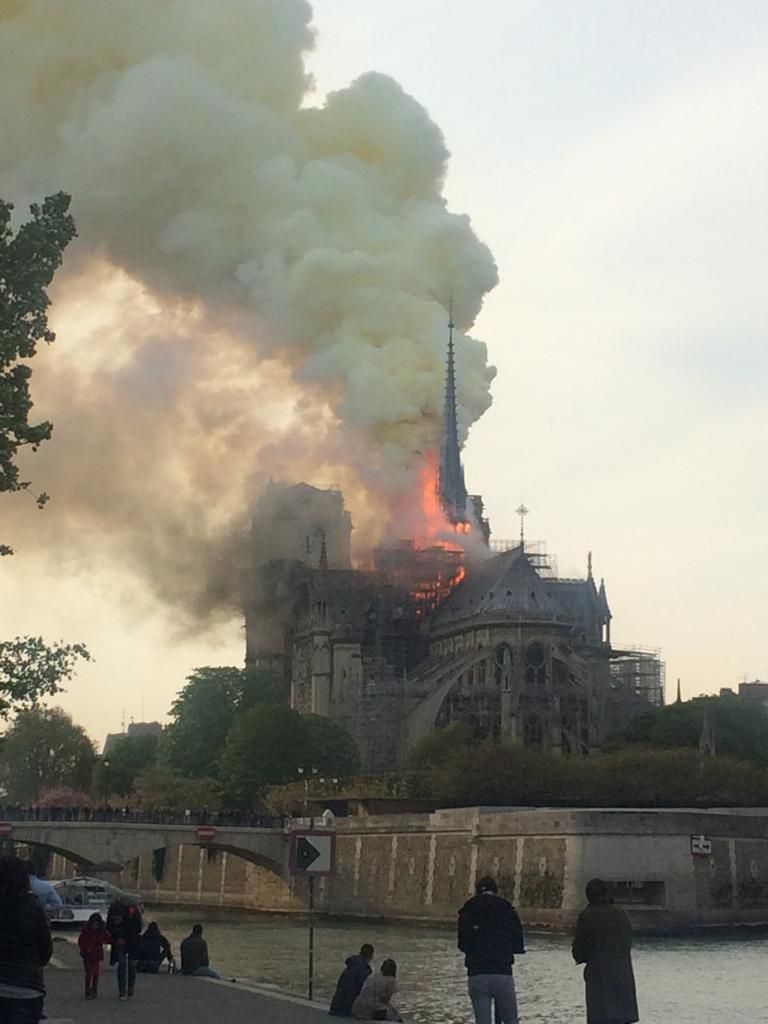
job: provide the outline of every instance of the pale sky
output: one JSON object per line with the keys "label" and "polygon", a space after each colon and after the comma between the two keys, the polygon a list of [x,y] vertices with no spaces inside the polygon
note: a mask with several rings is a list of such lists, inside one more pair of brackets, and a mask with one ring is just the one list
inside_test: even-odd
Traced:
{"label": "pale sky", "polygon": [[[738,684],[744,677],[768,679],[768,650],[761,627],[767,612],[768,545],[763,520],[768,488],[761,461],[768,442],[766,387],[768,164],[768,8],[763,2],[680,0],[314,0],[318,47],[310,59],[319,98],[368,70],[387,72],[424,104],[443,131],[452,156],[446,194],[452,210],[466,212],[498,262],[500,280],[472,333],[484,339],[499,373],[493,387],[494,405],[473,429],[464,455],[468,487],[484,495],[496,537],[516,536],[519,501],[529,507],[528,536],[545,541],[564,575],[582,574],[591,548],[597,576],[605,576],[617,642],[662,648],[670,694],[679,675],[685,697]],[[97,542],[92,565],[74,572],[64,557],[54,578],[25,573],[22,557],[3,561],[0,582],[5,635],[27,632],[88,642],[95,657],[59,701],[100,741],[126,718],[161,718],[194,665],[240,663],[243,653],[240,623],[174,642],[173,623],[130,579],[99,563]]]}

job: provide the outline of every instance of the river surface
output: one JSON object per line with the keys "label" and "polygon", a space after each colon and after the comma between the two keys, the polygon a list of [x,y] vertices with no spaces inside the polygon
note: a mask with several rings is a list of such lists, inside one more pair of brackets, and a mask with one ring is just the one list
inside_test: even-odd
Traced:
{"label": "river surface", "polygon": [[[642,1024],[745,1024],[768,1020],[768,934],[731,937],[721,935],[698,938],[641,938],[636,941],[634,960]],[[469,1024],[473,1019],[466,990],[466,976],[452,929],[427,926],[318,920],[315,932],[315,998],[329,1000],[345,958],[367,941],[374,943],[376,965],[390,955],[398,962],[398,993],[394,1001],[405,1017],[423,1024]],[[157,907],[147,909],[145,921],[156,919],[178,954],[178,943],[198,920],[204,924],[212,964],[224,977],[258,981],[305,995],[307,968],[307,921],[279,916],[249,914],[239,911],[175,911]],[[521,1024],[573,1024],[584,1020],[582,969],[573,964],[568,938],[543,934],[527,935],[527,952],[515,966]]]}

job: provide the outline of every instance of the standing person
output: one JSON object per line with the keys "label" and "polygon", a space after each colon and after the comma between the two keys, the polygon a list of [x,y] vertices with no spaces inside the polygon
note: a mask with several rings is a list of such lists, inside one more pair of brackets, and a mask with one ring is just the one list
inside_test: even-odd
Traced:
{"label": "standing person", "polygon": [[49,961],[52,954],[52,940],[46,916],[38,900],[29,890],[29,878],[26,865],[19,857],[3,855],[0,859],[0,1020],[5,1024],[36,1024],[42,1018],[45,989],[43,981],[43,968]]}
{"label": "standing person", "polygon": [[515,955],[525,953],[522,923],[512,904],[498,895],[498,885],[492,877],[483,877],[476,884],[476,895],[465,903],[458,914],[458,947],[465,955],[465,964],[467,968],[469,993],[473,1008],[476,1024],[491,1024],[491,1007],[495,1004],[496,1021],[502,1024],[518,1024],[517,1000],[512,971]]}
{"label": "standing person", "polygon": [[342,1017],[352,1017],[352,1006],[371,972],[370,964],[374,954],[374,947],[367,943],[361,946],[360,953],[346,959],[346,967],[339,977],[329,1010],[330,1015]]}
{"label": "standing person", "polygon": [[396,979],[397,967],[395,961],[387,958],[382,964],[380,972],[367,978],[352,1006],[352,1016],[360,1020],[373,1020],[396,1021],[401,1022],[402,1018],[390,1002],[396,990]]}
{"label": "standing person", "polygon": [[203,928],[201,924],[194,924],[191,935],[182,941],[180,948],[181,964],[181,973],[193,976],[219,978],[219,974],[210,967],[207,942],[202,938]]}
{"label": "standing person", "polygon": [[139,953],[142,925],[142,918],[139,908],[125,897],[121,897],[110,906],[107,921],[107,928],[112,938],[112,946],[111,963],[117,963],[118,992],[120,1000],[133,997],[135,988],[137,962]]}
{"label": "standing person", "polygon": [[635,984],[631,956],[632,933],[630,921],[625,911],[612,902],[606,882],[596,877],[587,883],[586,894],[588,905],[578,917],[572,951],[575,962],[586,965],[584,971],[587,1018],[588,1024],[633,1024],[639,1020]]}
{"label": "standing person", "polygon": [[105,926],[103,919],[99,913],[93,913],[82,929],[78,939],[78,944],[84,968],[85,978],[85,999],[97,999],[98,991],[98,983],[101,964],[104,958],[104,946],[110,943],[111,937]]}
{"label": "standing person", "polygon": [[63,902],[59,894],[51,883],[37,875],[35,865],[29,860],[25,862],[29,878],[29,889],[36,896],[49,920],[63,907]]}

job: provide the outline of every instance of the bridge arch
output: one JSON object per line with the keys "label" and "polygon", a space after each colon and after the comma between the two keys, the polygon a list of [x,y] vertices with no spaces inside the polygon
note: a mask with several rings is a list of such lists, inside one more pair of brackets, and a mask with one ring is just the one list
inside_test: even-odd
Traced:
{"label": "bridge arch", "polygon": [[221,850],[250,862],[281,877],[287,876],[290,837],[285,829],[227,828],[217,829],[210,837],[202,836],[194,826],[160,826],[125,823],[62,823],[20,822],[14,824],[11,833],[5,837],[16,844],[46,848],[83,867],[92,867],[101,864],[125,865],[134,860],[158,850],[182,846]]}

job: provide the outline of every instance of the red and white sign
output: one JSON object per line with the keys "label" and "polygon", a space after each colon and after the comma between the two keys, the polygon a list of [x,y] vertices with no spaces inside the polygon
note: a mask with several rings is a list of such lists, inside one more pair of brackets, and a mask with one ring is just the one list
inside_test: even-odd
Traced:
{"label": "red and white sign", "polygon": [[7,837],[12,835],[13,831],[13,827],[12,823],[8,822],[0,822],[0,837]]}
{"label": "red and white sign", "polygon": [[199,826],[197,829],[197,837],[200,842],[211,842],[214,838],[216,834],[216,829],[212,826]]}

